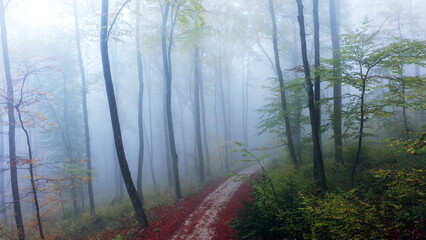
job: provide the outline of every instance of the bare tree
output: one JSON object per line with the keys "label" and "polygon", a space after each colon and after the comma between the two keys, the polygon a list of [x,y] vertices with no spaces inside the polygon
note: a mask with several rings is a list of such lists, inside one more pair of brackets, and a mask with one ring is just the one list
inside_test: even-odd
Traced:
{"label": "bare tree", "polygon": [[[125,185],[134,208],[136,217],[140,228],[148,227],[148,221],[143,208],[141,200],[135,187],[132,178],[126,158],[123,144],[121,131],[116,101],[115,98],[108,52],[108,39],[109,35],[108,24],[108,0],[102,0],[101,28],[100,37],[100,43],[104,77],[109,107],[112,126],[113,127],[114,139],[118,160]],[[110,27],[110,31],[113,26],[114,20]]]}
{"label": "bare tree", "polygon": [[2,223],[6,224],[7,222],[6,202],[5,195],[5,173],[7,169],[5,166],[6,161],[5,160],[4,142],[2,118],[0,118],[0,219],[1,223]]}
{"label": "bare tree", "polygon": [[94,215],[95,213],[95,208],[93,191],[92,180],[91,152],[90,135],[88,119],[87,98],[87,85],[84,66],[82,56],[80,35],[78,17],[77,4],[77,0],[74,0],[73,3],[75,25],[76,39],[76,43],[78,56],[79,66],[81,76],[82,84],[82,97],[83,113],[84,125],[85,139],[85,143],[87,170],[87,175],[89,199],[90,209],[91,214]]}
{"label": "bare tree", "polygon": [[[181,193],[179,176],[178,163],[178,158],[175,141],[172,115],[171,106],[171,93],[172,73],[171,52],[173,44],[173,39],[174,29],[176,25],[178,13],[180,5],[170,7],[170,1],[166,1],[165,7],[162,5],[160,0],[160,4],[162,9],[162,24],[161,37],[162,47],[163,63],[165,82],[165,91],[166,115],[168,135],[169,144],[172,163],[173,176],[173,180],[175,195],[177,199],[181,198]],[[169,31],[167,31],[167,25],[170,14],[171,27]],[[167,37],[167,33],[169,33],[168,40]]]}
{"label": "bare tree", "polygon": [[283,76],[280,63],[278,46],[277,33],[277,28],[275,12],[273,2],[273,0],[269,0],[269,10],[270,12],[273,31],[273,35],[272,37],[274,52],[275,62],[275,66],[280,86],[280,93],[282,110],[284,114],[284,118],[286,134],[287,138],[287,144],[289,151],[291,160],[297,167],[299,164],[296,155],[293,140],[291,128],[290,121],[287,110],[287,103]]}
{"label": "bare tree", "polygon": [[36,211],[36,217],[39,233],[41,239],[45,239],[41,220],[40,208],[39,204],[37,186],[35,182],[34,171],[34,166],[33,162],[34,160],[32,154],[32,150],[31,146],[29,133],[24,124],[23,117],[22,119],[21,107],[23,104],[23,92],[26,80],[30,73],[29,69],[27,69],[27,71],[22,81],[20,92],[20,97],[16,105],[14,106],[18,114],[18,118],[21,125],[22,130],[24,131],[26,137],[26,141],[28,149],[29,163],[29,168],[31,187],[33,195],[35,209]]}
{"label": "bare tree", "polygon": [[312,131],[312,137],[314,146],[314,154],[313,158],[314,164],[314,172],[317,171],[314,175],[316,176],[315,182],[321,190],[321,193],[324,194],[327,190],[327,185],[326,183],[324,166],[320,141],[320,131],[316,111],[315,103],[315,99],[309,64],[307,54],[306,40],[306,36],[304,18],[302,0],[296,0],[298,8],[298,20],[300,32],[300,36],[302,53],[303,66],[305,75],[306,88],[308,93],[308,104],[310,116],[310,120]]}
{"label": "bare tree", "polygon": [[[143,94],[144,90],[143,75],[143,69],[142,58],[140,48],[140,19],[138,15],[136,15],[136,34],[135,38],[136,42],[136,54],[137,58],[138,78],[139,87],[138,110],[138,122],[139,144],[138,169],[137,174],[137,189],[140,198],[143,204],[142,180],[143,169],[144,153],[144,141],[143,118]],[[140,9],[140,0],[136,0],[136,12],[138,13]]]}
{"label": "bare tree", "polygon": [[18,234],[18,238],[21,240],[25,239],[25,234],[24,227],[21,210],[19,190],[18,179],[17,165],[16,156],[15,133],[14,97],[12,77],[11,75],[9,53],[8,49],[7,28],[6,30],[5,10],[3,0],[0,0],[0,17],[1,35],[3,58],[7,89],[7,107],[8,111],[9,131],[9,150],[10,164],[11,180],[13,203],[14,209],[14,213]]}
{"label": "bare tree", "polygon": [[194,80],[195,84],[194,89],[194,105],[195,123],[196,143],[196,147],[198,155],[198,171],[201,183],[203,183],[205,178],[204,169],[204,163],[202,147],[201,129],[201,125],[200,102],[200,83],[202,80],[200,74],[201,70],[200,57],[200,51],[199,46],[196,46],[194,50]]}
{"label": "bare tree", "polygon": [[341,63],[340,56],[340,26],[338,23],[338,16],[336,6],[336,1],[340,0],[329,0],[330,22],[331,38],[332,42],[333,56],[333,75],[334,79],[333,92],[333,129],[334,133],[335,155],[335,161],[339,163],[343,163],[343,156],[342,149],[343,145],[342,140],[342,88],[340,67]]}

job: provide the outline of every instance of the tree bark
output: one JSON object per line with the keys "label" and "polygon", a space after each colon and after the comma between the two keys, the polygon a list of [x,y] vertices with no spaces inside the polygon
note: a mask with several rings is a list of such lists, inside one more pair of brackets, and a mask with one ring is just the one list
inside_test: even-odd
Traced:
{"label": "tree bark", "polygon": [[163,93],[164,93],[163,104],[163,124],[164,134],[165,148],[165,152],[166,156],[165,157],[168,182],[168,185],[171,189],[173,186],[173,174],[172,167],[171,154],[169,138],[168,126],[167,115],[166,99],[165,94],[166,90],[166,86],[164,84],[164,88]]}
{"label": "tree bark", "polygon": [[[205,99],[204,84],[204,80],[201,68],[199,72],[200,78],[200,93],[201,113],[201,117],[202,128],[203,144],[206,157],[206,174],[208,178],[211,174],[210,167],[210,158],[208,142],[208,133],[206,125],[206,114]],[[200,58],[200,66],[202,66],[202,62]]]}
{"label": "tree bark", "polygon": [[354,165],[352,169],[351,176],[351,185],[353,188],[354,184],[354,180],[356,172],[357,166],[359,165],[362,146],[363,134],[363,129],[365,120],[364,119],[365,112],[364,111],[364,105],[366,86],[366,75],[365,78],[361,76],[362,84],[362,89],[360,103],[361,104],[360,109],[360,124],[358,142],[358,148],[356,157]]}
{"label": "tree bark", "polygon": [[[320,100],[320,75],[318,71],[317,71],[319,67],[320,63],[320,50],[319,31],[319,27],[318,4],[318,0],[313,0],[313,9],[314,31],[314,60],[315,66],[314,64],[315,69],[314,96],[315,118],[316,119],[315,124],[316,124],[315,128],[317,128],[320,145],[321,143],[321,123]],[[314,159],[314,173],[315,179],[320,179],[318,161]],[[313,148],[313,154],[314,158],[318,156],[315,153],[315,148]]]}
{"label": "tree bark", "polygon": [[[137,64],[138,72],[139,88],[138,111],[138,122],[139,144],[138,170],[137,173],[137,190],[143,205],[144,201],[143,199],[142,184],[143,165],[144,157],[144,142],[143,119],[143,93],[144,89],[143,76],[143,71],[142,58],[140,50],[140,20],[138,15],[136,15],[136,48]],[[136,0],[136,12],[139,12],[140,6],[140,0]]]}
{"label": "tree bark", "polygon": [[84,66],[82,56],[80,35],[78,17],[77,4],[77,0],[73,1],[74,14],[76,37],[76,41],[78,56],[79,65],[82,83],[82,96],[83,114],[84,122],[85,140],[85,144],[87,167],[87,174],[88,188],[89,198],[90,210],[92,217],[95,213],[95,208],[93,191],[92,180],[91,152],[90,135],[88,119],[87,98],[87,85]]}
{"label": "tree bark", "polygon": [[[171,103],[171,87],[172,77],[171,56],[172,38],[169,39],[169,46],[167,46],[167,42],[166,35],[168,18],[170,6],[170,2],[167,2],[162,17],[163,17],[161,38],[162,40],[162,44],[163,62],[165,74],[165,83],[166,87],[165,91],[166,105],[166,112],[168,132],[172,165],[175,195],[177,199],[181,199],[181,193],[179,176],[178,163],[178,156],[176,150],[176,146],[175,142],[173,122],[172,118]],[[172,19],[172,28],[170,31],[170,37],[174,36],[173,35],[173,30],[175,22],[174,23],[175,19]]]}
{"label": "tree bark", "polygon": [[[3,126],[4,125],[0,124],[0,222],[3,224],[7,224],[7,217],[5,195],[5,173],[7,169],[5,167],[5,158],[3,130]],[[0,117],[0,122],[2,122],[2,120]]]}
{"label": "tree bark", "polygon": [[195,121],[196,143],[197,150],[198,156],[198,171],[201,184],[204,183],[205,178],[204,169],[204,161],[202,147],[201,129],[201,125],[200,102],[200,81],[202,81],[200,78],[200,73],[201,69],[200,62],[200,51],[197,45],[194,50],[194,79],[195,83],[194,90],[194,107]]}
{"label": "tree bark", "polygon": [[108,101],[110,112],[111,121],[113,129],[115,146],[116,146],[116,151],[121,171],[125,184],[127,190],[135,212],[136,218],[141,229],[148,226],[147,218],[137,191],[134,185],[129,168],[126,158],[123,143],[116,101],[115,99],[108,52],[108,37],[107,33],[108,27],[108,0],[102,0],[101,29],[100,38],[100,42],[102,61],[105,82]]}
{"label": "tree bark", "polygon": [[321,142],[321,104],[320,106],[321,94],[320,73],[318,68],[320,67],[320,34],[319,36],[320,31],[318,11],[318,0],[313,0],[313,5],[314,27],[314,45],[315,51],[314,55],[315,69],[316,69],[315,74],[315,104],[316,120],[317,118],[316,124],[317,124],[316,128],[317,128],[319,132],[320,144]]}
{"label": "tree bark", "polygon": [[296,155],[295,151],[291,128],[290,121],[287,110],[287,103],[285,89],[283,76],[281,67],[280,63],[278,46],[277,33],[277,28],[275,12],[273,2],[273,0],[269,0],[269,8],[270,12],[273,31],[273,35],[272,38],[274,51],[275,65],[278,79],[280,87],[281,107],[284,114],[284,118],[287,140],[287,144],[289,151],[291,160],[297,167],[299,164]]}
{"label": "tree bark", "polygon": [[[220,66],[219,69],[220,73],[219,80],[219,84],[220,98],[221,106],[223,114],[224,132],[224,149],[225,165],[225,169],[228,170],[230,165],[229,163],[228,144],[227,145],[228,137],[228,125],[226,108],[225,104],[225,100],[223,82],[222,67]],[[218,63],[221,65],[223,63]]]}
{"label": "tree bark", "polygon": [[344,164],[343,158],[343,154],[342,149],[343,145],[342,140],[342,91],[341,72],[340,67],[341,63],[340,54],[340,31],[337,16],[336,1],[340,0],[329,0],[330,22],[331,35],[333,54],[333,77],[335,78],[333,88],[333,125],[335,156],[335,162]]}
{"label": "tree bark", "polygon": [[[296,125],[295,127],[296,131],[296,135],[297,155],[301,165],[302,163],[302,146],[301,135],[302,125],[301,120],[303,107],[302,104],[302,100],[300,96],[297,96],[297,104],[295,107],[297,108],[296,117]],[[299,56],[297,48],[297,31],[295,22],[292,22],[292,26],[293,30],[292,33],[293,37],[292,56],[292,63],[293,67],[299,66],[298,65],[298,60]],[[293,73],[294,80],[298,78],[298,74],[295,70]]]}
{"label": "tree bark", "polygon": [[302,0],[296,0],[298,8],[298,21],[300,30],[300,34],[302,55],[305,77],[306,87],[308,94],[308,104],[310,116],[310,120],[312,131],[312,135],[314,147],[314,154],[313,158],[314,162],[314,167],[317,166],[318,176],[317,174],[318,179],[315,179],[316,184],[320,189],[323,196],[327,190],[327,185],[325,175],[324,165],[323,160],[319,134],[321,134],[317,126],[319,126],[316,112],[314,94],[311,78],[310,68],[307,55],[305,25],[304,20]]}
{"label": "tree bark", "polygon": [[[154,154],[153,149],[153,143],[154,145],[153,138],[152,119],[152,108],[151,93],[150,76],[149,74],[147,79],[148,97],[148,102],[149,122],[149,137],[150,135],[149,141],[150,145],[149,146],[149,152],[151,175],[153,184],[156,189],[157,186],[156,179],[155,175],[153,159]],[[144,135],[147,136],[147,134]]]}
{"label": "tree bark", "polygon": [[7,30],[6,28],[5,11],[3,3],[3,0],[0,0],[0,16],[1,36],[4,68],[5,72],[5,76],[7,87],[7,107],[8,111],[9,131],[9,150],[10,162],[11,182],[13,203],[14,209],[14,213],[16,225],[18,232],[18,238],[21,240],[25,239],[25,234],[24,227],[21,210],[19,190],[18,179],[17,164],[16,157],[15,134],[15,127],[14,104],[14,98],[13,85],[10,67],[10,63],[8,47]]}

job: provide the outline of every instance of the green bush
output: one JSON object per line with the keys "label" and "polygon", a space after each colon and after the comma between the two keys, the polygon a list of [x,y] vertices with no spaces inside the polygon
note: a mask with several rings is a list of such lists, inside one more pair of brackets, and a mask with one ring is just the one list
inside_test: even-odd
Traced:
{"label": "green bush", "polygon": [[313,197],[303,197],[303,210],[310,228],[311,233],[305,235],[305,238],[312,239],[376,239],[380,238],[379,230],[381,226],[380,225],[376,207],[365,202],[358,198],[354,190],[341,194],[327,194],[325,198]]}
{"label": "green bush", "polygon": [[[312,182],[312,165],[306,164],[297,168],[283,164],[278,161],[272,161],[267,168],[278,197],[278,203],[274,199],[269,184],[260,181],[254,189],[253,202],[248,204],[240,211],[240,216],[232,220],[232,226],[239,231],[239,237],[243,239],[426,239],[426,186],[426,172],[424,168],[424,161],[417,156],[409,155],[396,155],[388,148],[378,145],[373,145],[366,149],[365,154],[357,179],[356,188],[351,189],[349,183],[349,176],[352,165],[349,160],[345,165],[327,162],[327,177],[330,188],[329,192],[323,197],[315,195],[317,193]],[[352,153],[349,147],[344,154],[349,157]]]}

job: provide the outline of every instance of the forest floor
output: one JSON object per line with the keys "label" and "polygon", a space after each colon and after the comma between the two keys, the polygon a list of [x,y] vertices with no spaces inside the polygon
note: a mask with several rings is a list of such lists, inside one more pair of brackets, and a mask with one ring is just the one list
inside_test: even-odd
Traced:
{"label": "forest floor", "polygon": [[239,172],[234,176],[216,180],[202,190],[197,194],[189,196],[177,201],[172,206],[162,206],[146,211],[151,225],[139,232],[135,229],[127,229],[118,231],[102,233],[97,235],[97,239],[110,239],[119,235],[123,238],[128,239],[141,239],[164,240],[169,239],[178,240],[183,239],[188,240],[193,239],[200,240],[207,239],[228,240],[235,239],[236,230],[230,228],[228,223],[231,218],[235,218],[238,214],[238,210],[244,205],[243,201],[251,201],[250,194],[252,190],[252,185],[248,179],[242,176],[252,176],[259,169],[255,165]]}

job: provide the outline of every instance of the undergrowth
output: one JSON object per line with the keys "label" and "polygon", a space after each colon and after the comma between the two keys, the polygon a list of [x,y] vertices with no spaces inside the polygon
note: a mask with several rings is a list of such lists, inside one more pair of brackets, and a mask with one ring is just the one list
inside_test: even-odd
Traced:
{"label": "undergrowth", "polygon": [[426,176],[424,154],[410,154],[412,151],[396,151],[383,144],[370,143],[363,150],[362,160],[356,177],[355,188],[351,188],[350,179],[350,174],[353,164],[351,160],[355,158],[356,148],[349,147],[344,150],[345,165],[338,164],[330,160],[326,161],[326,174],[329,190],[325,197],[317,196],[317,190],[313,184],[313,169],[312,164],[304,164],[297,168],[280,160],[271,161],[267,168],[280,203],[276,204],[275,197],[269,184],[261,181],[255,187],[253,194],[254,201],[245,205],[241,210],[239,216],[232,220],[232,227],[239,231],[239,238],[244,239],[414,239],[426,239]]}

